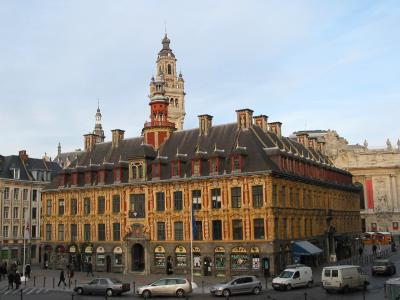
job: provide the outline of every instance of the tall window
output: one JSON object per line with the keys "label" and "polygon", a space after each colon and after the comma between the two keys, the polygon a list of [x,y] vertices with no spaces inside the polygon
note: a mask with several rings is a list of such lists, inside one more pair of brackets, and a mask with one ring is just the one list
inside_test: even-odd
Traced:
{"label": "tall window", "polygon": [[37,193],[38,195],[37,190],[33,189],[35,190],[32,190],[32,201],[35,202],[37,201]]}
{"label": "tall window", "polygon": [[179,167],[180,163],[177,159],[176,161],[172,162],[172,176],[179,176],[180,172],[179,171]]}
{"label": "tall window", "polygon": [[240,156],[234,155],[236,156],[232,156],[232,171],[239,171],[241,170],[240,165]]}
{"label": "tall window", "polygon": [[58,224],[58,240],[60,241],[64,241],[64,224]]}
{"label": "tall window", "polygon": [[36,225],[32,225],[31,233],[31,237],[34,238],[38,237],[37,236],[36,232],[37,230],[37,226]]}
{"label": "tall window", "polygon": [[90,241],[91,239],[91,230],[90,226],[91,228],[90,224],[84,224],[84,241]]}
{"label": "tall window", "polygon": [[9,217],[9,207],[4,207],[3,211],[3,215],[4,219],[8,219]]}
{"label": "tall window", "polygon": [[120,211],[120,195],[113,195],[112,200],[112,212],[115,213],[119,213]]}
{"label": "tall window", "polygon": [[233,240],[241,240],[243,239],[243,235],[242,220],[232,220],[233,236]]}
{"label": "tall window", "polygon": [[277,204],[277,197],[278,199],[277,190],[277,185],[273,184],[275,185],[272,185],[272,206],[274,206],[274,208]]}
{"label": "tall window", "polygon": [[139,163],[133,163],[132,166],[132,178],[135,180],[140,180],[144,178],[143,170],[143,163],[141,162],[137,162]]}
{"label": "tall window", "polygon": [[240,208],[241,206],[241,188],[239,187],[235,187],[231,188],[231,204],[232,208]]}
{"label": "tall window", "polygon": [[287,220],[288,219],[284,218],[282,220],[282,227],[283,239],[287,239]]}
{"label": "tall window", "polygon": [[50,224],[46,224],[46,239],[47,241],[51,241],[52,233],[52,225]]}
{"label": "tall window", "polygon": [[212,223],[212,228],[213,240],[222,240],[222,221],[220,220],[213,220]]}
{"label": "tall window", "polygon": [[164,192],[157,192],[156,195],[156,210],[159,211],[165,211],[165,196]]}
{"label": "tall window", "polygon": [[98,224],[98,240],[101,241],[105,241],[105,224]]}
{"label": "tall window", "polygon": [[13,210],[13,217],[14,219],[18,219],[19,217],[19,208],[18,207],[14,207]]}
{"label": "tall window", "polygon": [[252,191],[253,207],[255,208],[259,208],[263,206],[263,186],[261,185],[255,185],[257,186],[252,186]]}
{"label": "tall window", "polygon": [[171,64],[168,64],[167,66],[167,70],[168,74],[172,74],[172,69]]}
{"label": "tall window", "polygon": [[201,194],[201,190],[193,190],[192,193],[192,201],[193,209],[200,210],[201,210],[202,205]]}
{"label": "tall window", "polygon": [[283,186],[281,188],[281,205],[282,207],[286,207],[286,188],[287,187]]}
{"label": "tall window", "polygon": [[104,214],[105,212],[105,198],[104,196],[100,196],[99,198],[98,196],[98,214]]}
{"label": "tall window", "polygon": [[210,173],[214,173],[214,174],[219,172],[218,167],[218,158],[211,158],[210,161]]}
{"label": "tall window", "polygon": [[165,222],[157,222],[157,240],[161,241],[165,240]]}
{"label": "tall window", "polygon": [[[274,233],[275,239],[280,239],[279,230],[279,218],[275,218],[274,221]],[[300,229],[300,226],[299,227]]]}
{"label": "tall window", "polygon": [[200,176],[200,161],[201,160],[197,159],[193,161],[193,175],[196,176]]}
{"label": "tall window", "polygon": [[212,207],[213,209],[217,209],[221,208],[221,189],[217,188],[216,189],[212,189],[211,191]]}
{"label": "tall window", "polygon": [[37,217],[37,209],[38,208],[34,207],[32,209],[32,218],[34,221]]}
{"label": "tall window", "polygon": [[70,225],[71,235],[71,240],[72,242],[77,241],[78,236],[77,235],[78,231],[77,228],[77,224],[72,224]]}
{"label": "tall window", "polygon": [[194,240],[201,240],[203,239],[202,226],[202,221],[195,221],[196,228],[195,233]]}
{"label": "tall window", "polygon": [[16,200],[16,202],[19,198],[19,188],[14,188],[13,192],[14,196],[14,200]]}
{"label": "tall window", "polygon": [[12,235],[15,239],[18,235],[18,226],[13,226],[13,231]]}
{"label": "tall window", "polygon": [[3,226],[3,236],[4,238],[8,238],[9,236],[9,227],[7,226]]}
{"label": "tall window", "polygon": [[52,214],[52,200],[50,199],[48,199],[46,203],[47,216],[51,216]]}
{"label": "tall window", "polygon": [[10,191],[9,187],[5,187],[4,190],[4,200],[6,200],[10,199]]}
{"label": "tall window", "polygon": [[183,222],[179,221],[175,222],[174,223],[174,236],[176,241],[179,241],[183,240]]}
{"label": "tall window", "polygon": [[28,200],[28,189],[23,189],[23,199],[24,201]]}
{"label": "tall window", "polygon": [[120,223],[113,223],[113,240],[116,241],[120,241]]}
{"label": "tall window", "polygon": [[254,230],[254,239],[263,239],[265,238],[264,223],[264,219],[260,218],[261,219],[255,219],[253,220]]}
{"label": "tall window", "polygon": [[65,205],[64,199],[59,199],[58,204],[58,215],[60,216],[64,215],[64,211]]}
{"label": "tall window", "polygon": [[145,195],[143,194],[131,194],[130,197],[130,206],[129,217],[132,218],[144,218],[145,216]]}
{"label": "tall window", "polygon": [[91,199],[89,198],[84,198],[84,215],[89,215],[91,212]]}
{"label": "tall window", "polygon": [[70,209],[71,211],[71,215],[76,215],[77,213],[77,199],[73,198],[72,200],[71,198],[71,205]]}
{"label": "tall window", "polygon": [[173,193],[174,203],[174,209],[175,211],[179,211],[183,209],[183,195],[182,191],[176,191]]}

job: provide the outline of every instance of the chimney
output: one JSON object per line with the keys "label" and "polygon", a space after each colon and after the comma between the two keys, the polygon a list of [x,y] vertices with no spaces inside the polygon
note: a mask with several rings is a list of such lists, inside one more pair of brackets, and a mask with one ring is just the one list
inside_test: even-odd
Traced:
{"label": "chimney", "polygon": [[26,150],[22,150],[20,151],[19,152],[19,156],[22,162],[23,161],[25,163],[27,162],[29,157],[28,156],[26,152]]}
{"label": "chimney", "polygon": [[298,133],[296,133],[297,141],[298,142],[306,147],[309,147],[309,137],[308,133],[302,132]]}
{"label": "chimney", "polygon": [[118,147],[121,140],[122,141],[124,138],[124,132],[126,131],[119,129],[113,129],[115,130],[111,130],[112,134],[112,147]]}
{"label": "chimney", "polygon": [[199,122],[199,135],[202,135],[207,136],[212,126],[212,120],[213,116],[207,114],[203,114],[198,116]]}
{"label": "chimney", "polygon": [[255,116],[253,117],[254,121],[254,124],[258,126],[265,132],[269,131],[268,130],[268,116],[264,115],[258,115],[260,116]]}
{"label": "chimney", "polygon": [[315,150],[317,150],[317,139],[315,138],[309,138],[308,142],[308,146],[311,148]]}
{"label": "chimney", "polygon": [[97,139],[97,135],[95,134],[89,133],[84,135],[84,151],[88,152],[91,151],[96,143]]}
{"label": "chimney", "polygon": [[282,123],[280,122],[271,122],[273,123],[268,123],[269,131],[273,132],[274,133],[279,137],[283,136],[282,135],[281,131]]}
{"label": "chimney", "polygon": [[252,121],[253,110],[249,109],[239,109],[241,110],[236,110],[237,116],[237,123],[238,129],[249,129],[252,125],[253,119]]}
{"label": "chimney", "polygon": [[318,151],[321,151],[319,152],[324,153],[325,148],[324,150],[325,142],[323,141],[317,141],[317,147]]}

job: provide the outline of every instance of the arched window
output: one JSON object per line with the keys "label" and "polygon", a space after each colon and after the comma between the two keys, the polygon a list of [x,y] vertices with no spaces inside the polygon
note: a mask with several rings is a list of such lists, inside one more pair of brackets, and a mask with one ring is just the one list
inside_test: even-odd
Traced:
{"label": "arched window", "polygon": [[172,74],[172,68],[170,64],[169,63],[167,67],[168,73],[168,74]]}
{"label": "arched window", "polygon": [[175,102],[175,107],[178,107],[178,99],[176,97]]}

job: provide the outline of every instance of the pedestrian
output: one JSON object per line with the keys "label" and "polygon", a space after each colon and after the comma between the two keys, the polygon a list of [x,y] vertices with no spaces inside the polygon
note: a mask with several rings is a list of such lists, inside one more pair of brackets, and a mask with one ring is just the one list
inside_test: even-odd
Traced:
{"label": "pedestrian", "polygon": [[376,257],[377,248],[376,244],[373,244],[372,249],[374,257],[375,255]]}
{"label": "pedestrian", "polygon": [[3,275],[4,269],[3,271],[4,266],[2,263],[0,266],[0,282],[2,280],[3,276]]}
{"label": "pedestrian", "polygon": [[21,284],[21,277],[19,273],[17,271],[14,275],[14,282],[16,286],[16,289],[19,289],[19,287]]}
{"label": "pedestrian", "polygon": [[94,278],[93,267],[91,262],[88,262],[87,267],[87,275],[88,277],[90,273]]}
{"label": "pedestrian", "polygon": [[13,289],[14,281],[14,274],[12,272],[8,272],[8,288],[6,289],[11,289],[9,288]]}
{"label": "pedestrian", "polygon": [[3,267],[3,274],[2,275],[5,280],[7,273],[7,262],[4,262]]}
{"label": "pedestrian", "polygon": [[359,253],[360,258],[363,254],[363,248],[361,245],[358,250],[359,252]]}
{"label": "pedestrian", "polygon": [[30,279],[31,269],[30,263],[29,265],[28,263],[25,267],[25,277],[29,279]]}
{"label": "pedestrian", "polygon": [[65,281],[65,279],[64,270],[61,270],[60,275],[59,281],[58,284],[58,288],[63,281],[64,284],[64,289],[67,285]]}

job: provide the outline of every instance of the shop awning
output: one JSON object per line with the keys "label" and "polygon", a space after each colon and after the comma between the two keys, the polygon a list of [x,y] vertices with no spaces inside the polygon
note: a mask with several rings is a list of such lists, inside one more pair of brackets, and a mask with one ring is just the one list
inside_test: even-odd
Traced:
{"label": "shop awning", "polygon": [[296,256],[303,256],[318,255],[322,253],[323,251],[319,248],[313,244],[307,241],[295,241],[293,245],[293,255]]}

